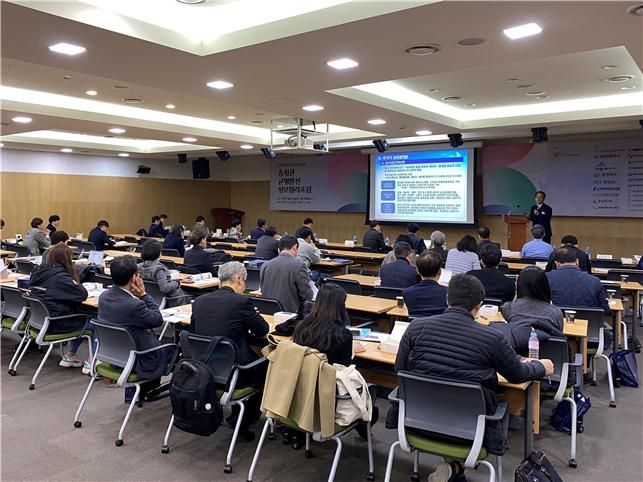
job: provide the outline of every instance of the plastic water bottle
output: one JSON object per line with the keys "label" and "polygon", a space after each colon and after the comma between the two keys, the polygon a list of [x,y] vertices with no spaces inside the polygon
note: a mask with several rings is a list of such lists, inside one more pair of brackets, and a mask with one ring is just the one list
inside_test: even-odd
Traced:
{"label": "plastic water bottle", "polygon": [[537,334],[532,327],[528,343],[529,358],[535,359],[539,359],[539,340]]}
{"label": "plastic water bottle", "polygon": [[591,248],[588,246],[587,246],[584,251],[587,255],[590,260],[591,258]]}
{"label": "plastic water bottle", "polygon": [[358,235],[354,235],[352,239],[354,244],[357,244],[358,237],[356,236]]}
{"label": "plastic water bottle", "polygon": [[388,247],[390,244],[390,240],[388,236],[385,240],[385,243]]}

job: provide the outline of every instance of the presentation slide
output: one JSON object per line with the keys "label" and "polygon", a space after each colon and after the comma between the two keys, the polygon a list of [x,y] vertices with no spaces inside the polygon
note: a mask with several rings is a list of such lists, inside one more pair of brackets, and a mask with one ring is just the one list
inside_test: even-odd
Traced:
{"label": "presentation slide", "polygon": [[474,224],[474,149],[443,149],[402,152],[388,151],[384,153],[372,154],[370,160],[369,218],[387,222],[405,222],[459,224]]}

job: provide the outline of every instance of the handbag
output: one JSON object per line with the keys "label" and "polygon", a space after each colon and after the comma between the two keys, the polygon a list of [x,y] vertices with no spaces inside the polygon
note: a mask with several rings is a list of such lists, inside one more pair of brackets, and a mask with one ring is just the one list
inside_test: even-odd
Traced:
{"label": "handbag", "polygon": [[638,388],[639,384],[638,377],[638,369],[636,356],[633,350],[619,350],[609,355],[612,365],[613,373],[615,378],[620,380],[622,385],[628,387]]}
{"label": "handbag", "polygon": [[335,424],[342,426],[348,426],[358,420],[362,420],[367,422],[371,421],[372,413],[372,403],[370,393],[366,382],[354,365],[346,366],[339,364],[334,364],[336,371],[336,396],[337,394],[335,417]]}
{"label": "handbag", "polygon": [[[557,430],[566,433],[571,433],[571,404],[567,401],[562,400],[554,409],[549,423]],[[577,420],[577,426],[582,425],[583,417],[592,406],[590,398],[585,396],[579,392],[574,391],[573,398],[576,404]]]}
{"label": "handbag", "polygon": [[541,451],[534,451],[525,458],[516,469],[515,474],[515,482],[563,482],[563,480],[556,471],[551,463]]}

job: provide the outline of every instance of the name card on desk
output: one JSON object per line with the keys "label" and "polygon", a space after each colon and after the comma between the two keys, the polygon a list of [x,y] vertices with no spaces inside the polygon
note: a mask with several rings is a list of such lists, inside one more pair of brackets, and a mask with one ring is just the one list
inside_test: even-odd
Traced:
{"label": "name card on desk", "polygon": [[355,242],[352,240],[345,240],[344,245],[347,247],[353,247],[355,246]]}
{"label": "name card on desk", "polygon": [[599,260],[612,260],[613,258],[614,257],[610,254],[597,254],[596,259]]}

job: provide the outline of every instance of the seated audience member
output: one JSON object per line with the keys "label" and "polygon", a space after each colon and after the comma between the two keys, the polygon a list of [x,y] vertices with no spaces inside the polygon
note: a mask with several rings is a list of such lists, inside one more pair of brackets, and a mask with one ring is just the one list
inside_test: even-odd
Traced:
{"label": "seated audience member", "polygon": [[515,284],[514,280],[499,272],[498,267],[502,258],[502,253],[500,247],[494,243],[490,242],[483,245],[479,253],[482,267],[482,269],[469,271],[468,274],[477,278],[482,282],[487,298],[499,299],[504,302],[508,302],[514,299],[515,293]]}
{"label": "seated audience member", "polygon": [[415,285],[420,281],[420,277],[411,262],[413,258],[413,252],[410,245],[404,242],[395,243],[393,250],[397,259],[393,262],[382,266],[380,272],[381,286],[385,287],[404,288]]}
{"label": "seated audience member", "polygon": [[490,236],[490,231],[488,227],[484,226],[480,226],[477,231],[478,233],[478,252],[480,253],[481,248],[485,245],[491,243]]}
{"label": "seated audience member", "polygon": [[306,217],[303,222],[302,226],[301,226],[296,230],[295,235],[296,238],[301,238],[301,230],[305,228],[309,228],[313,234],[312,237],[314,243],[318,242],[316,235],[313,231],[313,222],[312,218],[308,217]]}
{"label": "seated audience member", "polygon": [[[114,285],[108,290],[102,293],[98,302],[98,319],[125,328],[132,336],[139,351],[148,350],[162,344],[152,329],[162,327],[163,318],[158,306],[150,295],[146,294],[143,280],[139,275],[136,260],[133,256],[125,255],[114,259],[110,265],[110,273]],[[147,391],[148,387],[159,385],[157,380],[164,374],[168,360],[173,351],[165,351],[161,350],[137,357],[134,372],[140,377],[155,380],[142,390]]]}
{"label": "seated audience member", "polygon": [[54,215],[50,215],[48,221],[49,223],[46,229],[49,230],[49,234],[51,235],[52,234],[57,230],[60,223],[61,219],[59,215],[53,214]]}
{"label": "seated audience member", "polygon": [[477,244],[475,238],[470,235],[464,235],[457,243],[456,247],[448,251],[445,268],[454,274],[465,273],[472,270],[480,270],[481,268],[477,250]]}
{"label": "seated audience member", "polygon": [[64,231],[60,230],[57,230],[50,235],[51,246],[45,250],[42,254],[42,264],[47,264],[47,260],[49,253],[53,247],[59,244],[66,245],[69,238],[68,234]]}
{"label": "seated audience member", "polygon": [[[247,272],[241,262],[231,261],[220,266],[218,275],[221,287],[216,291],[198,297],[193,304],[190,331],[199,335],[210,336],[224,336],[238,347],[237,360],[238,365],[246,365],[260,358],[249,346],[250,336],[263,337],[269,332],[269,326],[253,305],[249,297],[245,295]],[[258,419],[260,412],[259,407],[262,396],[255,396],[245,402],[246,410],[239,433],[245,441],[254,440],[254,434],[248,428],[252,421]],[[265,364],[253,369],[240,371],[236,387],[245,387],[250,386],[259,387],[263,386],[266,373]],[[233,409],[233,419],[238,415],[239,409]]]}
{"label": "seated audience member", "polygon": [[[49,250],[46,264],[42,264],[35,270],[31,274],[30,280],[33,287],[44,288],[45,291],[33,290],[32,294],[43,302],[47,308],[51,317],[56,317],[74,314],[79,308],[81,303],[87,299],[88,295],[86,289],[80,284],[78,276],[72,262],[71,250],[63,244],[57,244]],[[76,355],[83,338],[79,338],[69,342],[67,352],[62,358],[59,365],[66,368],[73,367],[83,367],[82,371],[86,374],[90,371],[89,361],[82,362]],[[57,324],[56,328],[59,332],[70,331],[81,331],[83,327],[72,321],[73,324],[66,327],[62,325],[63,322]],[[96,349],[95,339],[91,345]],[[88,326],[87,330],[92,330],[92,326]],[[62,232],[58,230],[55,234]]]}
{"label": "seated audience member", "polygon": [[[386,265],[384,264],[392,263],[396,261],[396,256],[394,250],[389,251],[383,259],[381,265]],[[399,234],[395,241],[395,244],[402,242],[404,242],[411,245],[412,241],[408,234]],[[415,265],[416,256],[412,256],[410,261],[413,266]]]}
{"label": "seated audience member", "polygon": [[207,227],[204,216],[197,216],[195,219],[195,223],[193,227],[192,228],[191,232],[198,231],[202,232],[203,233],[205,238],[207,239],[212,235],[211,230]]}
{"label": "seated audience member", "polygon": [[161,223],[161,227],[163,231],[163,237],[167,236],[171,230],[167,228],[168,220],[168,215],[163,213],[159,215],[159,216]]}
{"label": "seated audience member", "polygon": [[409,316],[414,318],[430,316],[443,313],[447,307],[446,297],[447,295],[447,287],[438,284],[441,272],[441,258],[439,254],[431,251],[427,251],[417,258],[416,263],[417,271],[422,280],[417,284],[404,289],[402,294],[407,307]]}
{"label": "seated audience member", "polygon": [[[577,247],[578,241],[576,237],[572,235],[566,235],[561,240],[561,247],[569,248],[575,253],[579,262],[579,268],[591,274],[591,261],[588,255],[582,250]],[[547,272],[557,269],[556,268],[554,260],[555,251],[550,254],[546,269]]]}
{"label": "seated audience member", "polygon": [[0,231],[4,229],[5,225],[5,220],[0,218]]}
{"label": "seated audience member", "polygon": [[261,238],[264,234],[265,232],[265,227],[268,221],[264,218],[259,218],[257,221],[257,227],[252,230],[250,236],[251,239],[257,240]]}
{"label": "seated audience member", "polygon": [[184,256],[185,252],[185,245],[183,235],[184,230],[182,225],[177,224],[172,227],[171,232],[167,235],[163,241],[162,248],[167,249],[172,249],[177,250],[180,256]]}
{"label": "seated audience member", "polygon": [[188,240],[192,247],[190,249],[185,251],[184,260],[184,267],[195,270],[199,273],[205,273],[209,272],[215,275],[214,260],[213,254],[205,250],[207,245],[203,231],[192,231]]}
{"label": "seated audience member", "polygon": [[536,225],[531,228],[531,232],[534,239],[528,242],[522,247],[521,254],[521,258],[536,258],[547,259],[554,252],[554,247],[542,240],[545,235],[545,228],[540,225]]}
{"label": "seated audience member", "polygon": [[501,310],[504,317],[507,322],[527,321],[544,321],[549,323],[559,330],[563,329],[563,314],[559,308],[551,304],[551,292],[546,273],[538,267],[531,266],[521,270],[518,276],[517,283],[517,295],[515,300],[506,303],[502,306]]}
{"label": "seated audience member", "polygon": [[430,237],[431,245],[429,250],[438,254],[442,258],[442,263],[446,263],[446,260],[448,255],[448,251],[445,246],[446,242],[446,237],[444,233],[440,231],[433,231]]}
{"label": "seated audience member", "polygon": [[148,230],[148,237],[161,238],[165,238],[165,231],[162,225],[160,216],[154,215],[152,218],[152,222]]}
{"label": "seated audience member", "polygon": [[[472,382],[481,384],[486,404],[487,414],[493,414],[497,406],[495,392],[498,382],[498,373],[512,383],[520,383],[530,380],[537,380],[553,373],[553,363],[549,360],[521,360],[500,332],[475,321],[485,295],[483,286],[477,278],[464,274],[457,274],[450,279],[447,295],[448,309],[442,314],[414,320],[408,327],[401,340],[395,363],[395,372],[410,372],[418,375],[449,379],[460,382]],[[488,423],[485,428],[484,446],[491,454],[502,455],[505,449],[503,431],[500,423]],[[452,462],[447,471],[447,477],[463,473],[463,466]]]}
{"label": "seated audience member", "polygon": [[559,307],[588,307],[603,308],[606,314],[610,312],[605,289],[598,278],[579,269],[576,253],[572,249],[566,247],[557,249],[554,258],[557,269],[546,274],[551,290],[552,303]]}
{"label": "seated audience member", "polygon": [[643,270],[643,256],[642,254],[637,265],[637,269]]}
{"label": "seated audience member", "polygon": [[416,254],[420,254],[427,249],[426,245],[423,239],[417,234],[420,230],[420,226],[416,223],[410,223],[407,228],[409,239],[410,237],[411,241],[410,245]]}
{"label": "seated audience member", "polygon": [[256,245],[255,256],[268,260],[275,258],[278,254],[277,228],[274,226],[269,226],[258,240]]}
{"label": "seated audience member", "polygon": [[180,289],[180,279],[172,280],[171,275],[168,268],[159,261],[162,249],[161,244],[155,240],[147,240],[144,244],[140,255],[143,262],[138,265],[140,274],[143,280],[149,281],[157,283],[161,292],[166,298],[166,307],[180,306],[189,302],[189,297]]}
{"label": "seated audience member", "polygon": [[298,245],[298,249],[297,258],[304,263],[307,269],[310,269],[311,265],[319,263],[321,260],[321,252],[315,245],[313,241],[313,231],[308,227],[304,226],[299,230]]}
{"label": "seated audience member", "polygon": [[31,227],[24,236],[23,246],[27,247],[32,255],[40,255],[41,251],[51,246],[51,243],[48,232],[44,227],[44,221],[40,218],[32,218]]}
{"label": "seated audience member", "polygon": [[299,314],[303,313],[303,305],[305,301],[312,299],[313,294],[310,283],[308,271],[303,263],[297,258],[298,248],[298,240],[292,236],[283,236],[278,242],[279,255],[270,261],[263,264],[260,271],[260,284],[263,297],[278,300],[281,304],[285,311]]}
{"label": "seated audience member", "polygon": [[97,224],[97,226],[90,231],[88,238],[88,242],[93,243],[97,251],[103,251],[107,248],[114,246],[116,242],[108,234],[109,223],[105,220],[100,220]]}
{"label": "seated audience member", "polygon": [[364,234],[362,243],[365,248],[370,248],[374,252],[380,252],[385,253],[391,250],[389,248],[386,244],[383,236],[381,227],[378,221],[373,221],[369,222],[370,229]]}
{"label": "seated audience member", "polygon": [[230,226],[226,232],[225,235],[226,238],[231,238],[240,241],[243,235],[242,232],[241,221],[238,219],[233,219]]}

